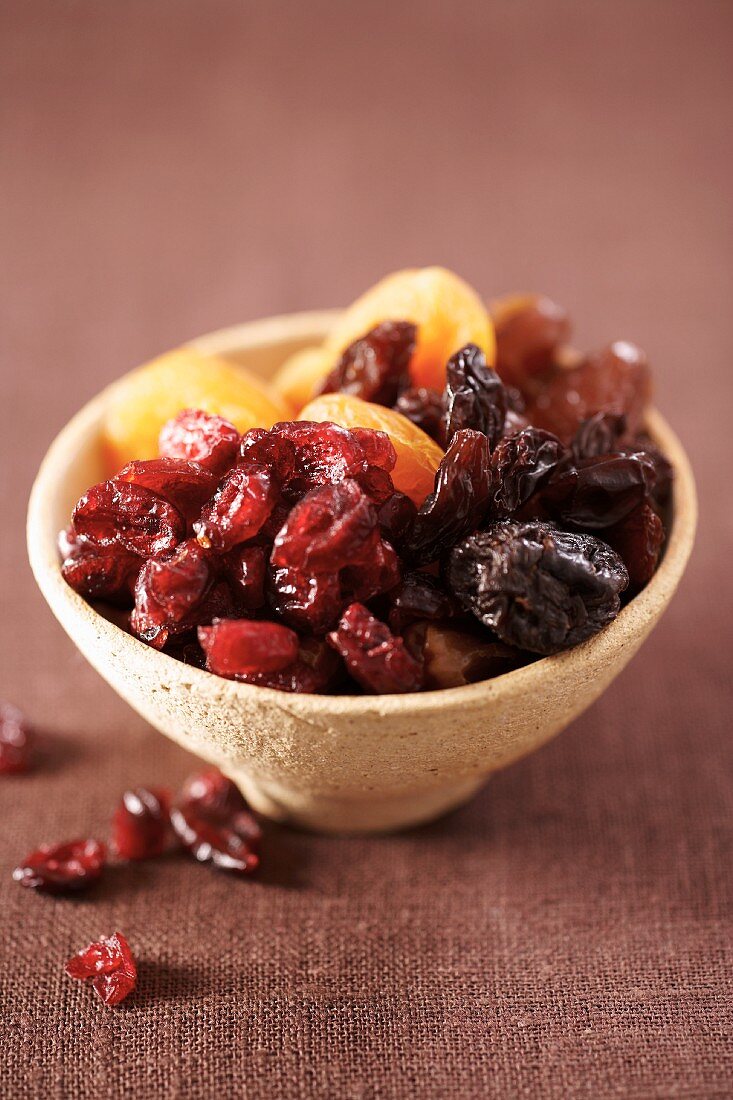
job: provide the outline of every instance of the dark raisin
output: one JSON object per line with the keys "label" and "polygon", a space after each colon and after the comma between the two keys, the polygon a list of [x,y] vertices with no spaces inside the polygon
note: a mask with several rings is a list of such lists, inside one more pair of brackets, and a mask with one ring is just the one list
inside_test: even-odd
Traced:
{"label": "dark raisin", "polygon": [[536,653],[551,654],[572,646],[594,635],[617,615],[620,605],[619,594],[628,586],[628,574],[620,557],[605,543],[591,535],[563,532],[549,523],[533,522],[496,522],[466,539],[452,550],[447,567],[447,579],[450,587],[468,609],[507,644]]}
{"label": "dark raisin", "polygon": [[456,613],[457,607],[454,597],[445,590],[440,580],[426,573],[414,571],[407,574],[401,584],[390,595],[389,626],[397,633],[401,633],[412,623],[418,620],[438,621],[449,618]]}
{"label": "dark raisin", "polygon": [[324,380],[318,393],[341,392],[356,396],[366,401],[389,406],[393,405],[401,389],[408,385],[410,361],[414,350],[417,331],[415,324],[403,321],[385,321],[378,325],[346,348],[337,364]]}
{"label": "dark raisin", "polygon": [[111,848],[120,858],[128,860],[143,860],[160,856],[166,849],[170,831],[170,794],[166,789],[139,787],[124,792],[112,818]]}
{"label": "dark raisin", "polygon": [[411,532],[417,513],[417,507],[409,497],[400,492],[395,492],[378,510],[378,521],[381,532],[388,542],[399,550]]}
{"label": "dark raisin", "polygon": [[51,893],[64,893],[82,890],[93,884],[101,875],[105,862],[106,854],[104,845],[93,839],[80,839],[54,845],[43,845],[31,853],[13,870],[13,879],[22,886]]}
{"label": "dark raisin", "polygon": [[66,973],[72,978],[78,980],[90,980],[93,988],[102,1001],[109,1006],[117,1005],[133,992],[137,984],[137,969],[135,960],[125,937],[119,931],[108,937],[101,937],[99,941],[90,944],[71,958],[66,965]]}
{"label": "dark raisin", "polygon": [[500,441],[491,457],[492,489],[491,510],[495,516],[510,516],[520,509],[548,479],[565,455],[565,449],[556,436],[540,429],[528,427]]}
{"label": "dark raisin", "polygon": [[507,408],[507,399],[503,384],[498,374],[487,365],[484,352],[475,345],[470,344],[454,354],[448,362],[446,370],[446,378],[444,428],[444,445],[449,445],[457,431],[469,429],[485,434],[492,449],[502,435]]}
{"label": "dark raisin", "polygon": [[571,327],[567,311],[544,295],[515,295],[501,299],[494,303],[491,310],[495,329],[497,348],[497,370],[504,381],[523,390],[535,377],[552,368],[556,349],[570,339]]}
{"label": "dark raisin", "polygon": [[170,551],[185,537],[185,522],[181,513],[169,502],[143,486],[114,479],[89,488],[77,504],[73,513],[73,524],[76,534],[99,547],[120,546],[142,557],[150,557]]}
{"label": "dark raisin", "polygon": [[422,685],[422,668],[420,662],[410,654],[401,638],[395,636],[385,624],[374,618],[362,604],[354,603],[344,613],[336,630],[328,636],[329,643],[341,654],[352,677],[368,691],[379,694],[386,694],[419,691]]}
{"label": "dark raisin", "polygon": [[435,560],[458,541],[481,524],[486,514],[490,499],[491,478],[489,444],[487,436],[480,432],[464,429],[455,434],[440,464],[436,474],[434,491],[419,509],[412,532],[405,544],[405,551],[414,564],[423,565]]}
{"label": "dark raisin", "polygon": [[399,412],[432,438],[442,444],[443,436],[443,421],[445,410],[444,398],[442,394],[434,390],[423,387],[412,387],[401,393],[393,407],[395,411]]}
{"label": "dark raisin", "polygon": [[31,765],[34,737],[32,731],[20,710],[11,704],[0,701],[0,775],[19,774],[29,771]]}
{"label": "dark raisin", "polygon": [[620,445],[618,449],[624,453],[633,453],[645,456],[646,460],[651,463],[655,470],[656,480],[651,493],[653,500],[663,510],[669,502],[674,476],[674,469],[669,461],[650,437],[642,432],[632,440]]}
{"label": "dark raisin", "polygon": [[203,467],[220,477],[235,463],[240,442],[239,432],[233,424],[219,416],[195,408],[182,411],[163,426],[159,440],[160,456],[197,462]]}
{"label": "dark raisin", "polygon": [[198,628],[198,637],[207,659],[207,668],[218,675],[231,678],[254,673],[278,672],[296,659],[298,651],[298,637],[291,629],[274,623],[246,620],[223,619]]}
{"label": "dark raisin", "polygon": [[268,519],[277,501],[277,491],[271,473],[266,466],[255,463],[245,463],[235,467],[225,476],[213,498],[203,508],[199,519],[192,525],[202,546],[219,551],[227,551],[255,536]]}
{"label": "dark raisin", "polygon": [[610,412],[598,412],[586,420],[582,421],[575,433],[571,445],[572,458],[577,462],[587,458],[592,458],[616,451],[620,441],[626,433],[626,419],[624,415]]}
{"label": "dark raisin", "polygon": [[148,489],[173,504],[189,522],[197,516],[202,506],[215,492],[217,485],[217,477],[202,466],[194,462],[172,458],[161,458],[157,459],[130,462],[117,475],[116,480],[125,481]]}
{"label": "dark raisin", "polygon": [[655,475],[653,464],[640,454],[612,454],[581,460],[575,465],[556,471],[542,490],[541,501],[548,513],[562,522],[581,528],[601,529],[612,526],[643,502],[654,485]]}
{"label": "dark raisin", "polygon": [[604,538],[622,558],[628,571],[631,585],[635,590],[643,587],[651,578],[655,571],[665,537],[664,526],[659,516],[648,503],[642,503],[619,522],[603,532]]}

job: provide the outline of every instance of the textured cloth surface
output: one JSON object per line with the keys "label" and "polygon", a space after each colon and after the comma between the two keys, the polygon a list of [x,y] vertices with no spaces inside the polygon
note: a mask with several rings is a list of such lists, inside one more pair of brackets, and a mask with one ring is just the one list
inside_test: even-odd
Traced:
{"label": "textured cloth surface", "polygon": [[[726,1097],[732,1094],[730,951],[731,775],[730,738],[730,408],[733,341],[730,196],[733,6],[716,2],[384,3],[7,0],[0,9],[2,62],[2,383],[1,696],[22,705],[43,732],[43,756],[34,775],[0,783],[0,1096],[17,1098],[188,1097],[447,1097]],[[541,288],[569,305],[586,346],[624,335],[648,349],[658,376],[658,402],[688,446],[701,491],[700,540],[677,599],[647,645],[602,699],[554,743],[495,778],[470,805],[428,828],[384,839],[327,839],[271,828],[260,880],[241,883],[176,857],[113,871],[91,895],[75,902],[35,896],[9,882],[13,863],[39,842],[104,831],[112,805],[126,784],[178,782],[196,763],[134,716],[83,661],[42,602],[26,564],[21,525],[32,477],[49,440],[81,403],[129,366],[202,331],[267,314],[342,304],[388,269],[432,261],[456,268],[488,296],[517,288]],[[140,991],[114,1012],[63,975],[63,961],[91,937],[123,929],[140,959]]]}

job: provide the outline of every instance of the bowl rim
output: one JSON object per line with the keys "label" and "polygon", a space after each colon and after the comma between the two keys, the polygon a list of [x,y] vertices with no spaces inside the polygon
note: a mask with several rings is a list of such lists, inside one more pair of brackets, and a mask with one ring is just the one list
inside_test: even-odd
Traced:
{"label": "bowl rim", "polygon": [[[45,519],[46,503],[59,484],[58,464],[74,449],[75,440],[88,434],[98,423],[121,378],[112,383],[84,405],[58,433],[40,465],[30,496],[27,520],[28,557],[38,585],[57,618],[65,625],[71,618],[94,619],[100,643],[108,642],[128,647],[139,657],[142,651],[163,682],[184,677],[190,690],[244,707],[256,701],[260,705],[268,701],[320,725],[332,714],[342,717],[385,716],[408,709],[417,715],[451,707],[473,706],[491,699],[493,703],[538,690],[549,676],[571,676],[582,671],[592,651],[595,664],[601,664],[637,638],[641,627],[661,615],[682,577],[693,546],[697,519],[697,500],[693,474],[681,442],[656,409],[649,411],[646,428],[675,468],[671,514],[673,518],[662,561],[650,582],[622,609],[616,619],[591,639],[559,654],[542,657],[528,665],[493,678],[459,687],[390,695],[349,695],[299,694],[227,680],[151,648],[104,617],[67,585],[60,574],[55,532],[51,532]],[[277,316],[216,330],[187,342],[203,352],[230,355],[299,341],[304,345],[320,342],[339,310],[323,310]]]}

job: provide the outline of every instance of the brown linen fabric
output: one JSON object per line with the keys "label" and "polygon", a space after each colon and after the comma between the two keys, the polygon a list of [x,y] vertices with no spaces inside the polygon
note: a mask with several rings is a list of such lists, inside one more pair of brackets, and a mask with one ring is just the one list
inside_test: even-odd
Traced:
{"label": "brown linen fabric", "polygon": [[[733,7],[715,2],[515,3],[297,3],[10,0],[1,6],[2,80],[2,487],[0,696],[22,705],[43,732],[43,756],[32,776],[0,781],[0,1095],[3,1099],[133,1097],[446,1097],[726,1097],[732,1094],[730,952],[731,766],[730,747],[730,421],[733,283],[730,206]],[[129,366],[199,332],[261,315],[344,303],[388,269],[435,261],[455,267],[488,296],[516,288],[545,289],[570,307],[586,345],[624,336],[647,348],[657,371],[659,405],[686,442],[699,480],[702,514],[698,547],[678,597],[646,647],[597,705],[553,744],[499,776],[466,808],[427,828],[384,839],[329,839],[271,828],[259,881],[238,882],[176,856],[112,871],[94,892],[76,901],[35,896],[9,881],[13,864],[38,842],[105,832],[111,808],[125,785],[178,782],[196,763],[134,716],[82,660],[43,604],[26,565],[22,526],[30,482],[49,440],[81,403]],[[62,973],[65,959],[93,936],[124,930],[140,960],[140,993],[113,1012]]]}

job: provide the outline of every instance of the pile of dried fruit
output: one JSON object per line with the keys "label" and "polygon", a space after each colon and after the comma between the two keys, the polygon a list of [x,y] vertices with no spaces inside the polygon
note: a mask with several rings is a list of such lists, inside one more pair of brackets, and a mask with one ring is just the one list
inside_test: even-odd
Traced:
{"label": "pile of dried fruit", "polygon": [[[650,373],[642,351],[624,342],[587,356],[569,348],[570,325],[564,310],[540,295],[503,299],[487,314],[474,292],[449,273],[431,269],[394,275],[348,309],[322,347],[297,354],[275,378],[283,400],[298,401],[300,418],[240,430],[215,410],[186,409],[161,426],[157,458],[147,452],[83,495],[61,540],[62,575],[85,598],[118,604],[132,633],[147,644],[224,677],[288,691],[395,693],[456,686],[500,673],[582,642],[604,627],[653,574],[665,539],[664,518],[671,482],[670,466],[642,429],[650,398]],[[137,374],[125,395],[126,452],[115,436],[115,454],[128,456],[131,445],[152,423]]]}

